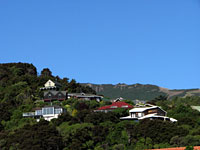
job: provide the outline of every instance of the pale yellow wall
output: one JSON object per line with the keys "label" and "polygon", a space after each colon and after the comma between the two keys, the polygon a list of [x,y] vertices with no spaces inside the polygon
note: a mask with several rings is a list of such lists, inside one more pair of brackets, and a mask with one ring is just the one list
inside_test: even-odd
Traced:
{"label": "pale yellow wall", "polygon": [[55,86],[55,83],[53,81],[49,80],[45,83],[45,87],[50,87]]}

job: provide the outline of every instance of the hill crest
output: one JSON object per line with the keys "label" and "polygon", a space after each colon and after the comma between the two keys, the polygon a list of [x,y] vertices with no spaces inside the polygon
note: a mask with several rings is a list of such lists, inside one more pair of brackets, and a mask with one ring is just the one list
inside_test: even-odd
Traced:
{"label": "hill crest", "polygon": [[173,89],[173,90],[166,88],[160,87],[156,85],[146,84],[140,84],[138,83],[129,85],[124,83],[112,84],[98,84],[86,83],[82,83],[82,85],[91,87],[94,90],[99,94],[103,95],[106,97],[113,99],[120,97],[122,97],[126,99],[130,99],[135,100],[135,99],[144,100],[151,100],[158,96],[162,95],[164,96],[168,96],[168,99],[170,99],[177,96],[183,97],[190,96],[200,96],[200,89]]}

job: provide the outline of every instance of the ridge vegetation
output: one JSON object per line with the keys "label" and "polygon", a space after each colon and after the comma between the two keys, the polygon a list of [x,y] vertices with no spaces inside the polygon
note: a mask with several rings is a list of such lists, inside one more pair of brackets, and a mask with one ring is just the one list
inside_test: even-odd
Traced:
{"label": "ridge vegetation", "polygon": [[200,89],[186,89],[176,90],[172,90],[165,88],[160,87],[155,85],[145,84],[134,84],[130,85],[124,84],[120,84],[120,83],[115,85],[111,84],[96,84],[86,83],[82,83],[82,85],[91,87],[92,89],[96,91],[96,93],[112,99],[116,99],[117,98],[122,97],[126,99],[134,100],[138,99],[139,100],[151,100],[161,95],[163,96],[167,96],[169,100],[177,96],[179,97],[194,96],[200,96]]}

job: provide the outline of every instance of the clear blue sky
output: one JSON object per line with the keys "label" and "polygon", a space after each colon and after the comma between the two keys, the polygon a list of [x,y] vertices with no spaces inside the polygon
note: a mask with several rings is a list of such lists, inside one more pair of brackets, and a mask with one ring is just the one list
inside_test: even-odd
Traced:
{"label": "clear blue sky", "polygon": [[101,0],[61,0],[57,1],[53,0],[0,0],[0,63],[15,62],[24,62],[33,63],[37,68],[39,73],[45,67],[50,68],[54,75],[58,75],[61,77],[75,78],[78,82],[103,83],[123,83],[132,84],[136,83],[149,84],[153,84],[172,89],[195,88],[200,88],[200,0]]}

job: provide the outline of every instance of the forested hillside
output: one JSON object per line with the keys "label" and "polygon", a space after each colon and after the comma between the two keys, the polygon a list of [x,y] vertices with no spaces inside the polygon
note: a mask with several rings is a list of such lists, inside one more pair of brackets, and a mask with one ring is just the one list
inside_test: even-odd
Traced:
{"label": "forested hillside", "polygon": [[[50,103],[41,101],[42,93],[39,89],[49,79],[60,82],[62,86],[60,89],[75,92],[96,93],[91,88],[82,86],[74,80],[69,80],[67,77],[62,79],[57,76],[53,76],[51,72],[48,68],[43,69],[41,73],[38,73],[36,68],[32,64],[22,63],[14,63],[10,64],[0,64],[0,145],[0,149],[5,150],[91,150],[138,150],[156,148],[183,146],[192,145],[200,145],[200,112],[193,110],[190,106],[194,105],[199,106],[200,104],[200,97],[189,96],[184,98],[177,97],[167,101],[164,96],[160,96],[150,101],[149,103],[160,106],[167,111],[169,117],[172,117],[178,120],[177,124],[166,121],[152,120],[144,120],[139,122],[129,121],[120,121],[119,117],[127,116],[129,112],[125,109],[117,109],[108,113],[99,112],[95,113],[93,110],[106,105],[110,105],[110,102],[106,101],[97,102],[93,100],[89,101],[85,101],[71,98],[60,102],[53,102],[53,105],[59,105],[65,108],[66,112],[61,115],[58,119],[54,119],[49,122],[41,119],[38,123],[34,118],[23,118],[21,113],[32,111],[33,108],[41,107],[47,105],[51,105]],[[125,101],[130,103],[130,101]]]}
{"label": "forested hillside", "polygon": [[62,79],[58,76],[53,76],[51,71],[47,68],[44,68],[41,72],[39,76],[37,70],[32,64],[22,63],[9,63],[7,64],[0,64],[0,99],[5,102],[9,99],[15,99],[15,96],[18,100],[19,98],[18,102],[23,102],[19,100],[21,99],[28,99],[35,100],[41,97],[40,93],[39,88],[43,86],[45,82],[46,82],[50,79],[58,82],[62,84],[61,90],[66,90],[69,92],[75,92],[96,93],[95,91],[88,87],[84,87],[82,86],[73,79],[70,82],[68,78],[64,78]]}
{"label": "forested hillside", "polygon": [[109,84],[98,84],[82,83],[82,85],[91,87],[94,90],[99,94],[103,95],[106,97],[113,99],[117,98],[122,97],[126,99],[135,100],[137,99],[142,100],[151,100],[160,95],[169,97],[168,98],[168,99],[172,99],[172,98],[177,96],[181,97],[188,96],[200,96],[200,90],[198,89],[194,89],[176,90],[172,90],[165,88],[160,87],[155,85],[145,84],[135,84],[131,85],[123,84],[115,84],[117,85]]}
{"label": "forested hillside", "polygon": [[41,91],[39,89],[43,86],[46,81],[50,79],[54,81],[57,81],[62,84],[61,90],[66,90],[69,92],[77,92],[94,93],[96,92],[89,87],[84,87],[82,86],[73,79],[70,82],[68,78],[64,78],[62,79],[58,77],[60,76],[53,76],[51,72],[48,68],[43,69],[40,75],[39,76],[36,67],[31,64],[25,63],[8,63],[6,64],[0,64],[0,113],[1,117],[0,118],[0,122],[9,120],[12,118],[12,114],[20,107],[24,107],[22,110],[26,111],[31,110],[36,100],[40,100],[43,96]]}

